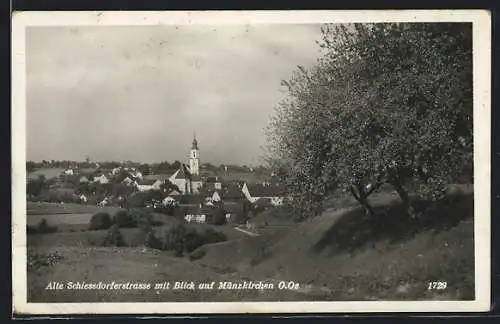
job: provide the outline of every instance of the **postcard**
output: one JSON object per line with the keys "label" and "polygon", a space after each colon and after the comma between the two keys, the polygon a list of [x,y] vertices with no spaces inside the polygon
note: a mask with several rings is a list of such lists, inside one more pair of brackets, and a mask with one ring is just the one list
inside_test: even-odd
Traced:
{"label": "postcard", "polygon": [[12,17],[12,221],[13,313],[26,315],[109,314],[149,314],[459,312],[487,311],[490,307],[490,205],[491,13],[480,10],[390,10],[334,11],[195,11],[13,12]]}

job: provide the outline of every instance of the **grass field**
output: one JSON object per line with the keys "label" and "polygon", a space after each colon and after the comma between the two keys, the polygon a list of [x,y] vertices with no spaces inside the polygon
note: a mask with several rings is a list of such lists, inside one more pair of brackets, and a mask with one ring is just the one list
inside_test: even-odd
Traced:
{"label": "grass field", "polygon": [[[344,208],[330,207],[320,217],[298,224],[281,225],[281,231],[273,231],[273,224],[262,236],[251,237],[239,232],[230,237],[229,241],[199,247],[204,253],[194,262],[187,257],[177,258],[168,253],[142,248],[139,230],[121,230],[126,241],[133,246],[125,248],[95,248],[89,242],[105,235],[104,231],[45,234],[30,236],[27,241],[30,253],[59,253],[63,258],[51,266],[42,267],[28,271],[28,297],[30,301],[60,302],[107,301],[222,301],[245,300],[249,301],[338,300],[469,300],[474,298],[474,240],[473,195],[461,193],[438,204],[415,201],[415,208],[422,214],[417,220],[405,217],[400,204],[389,195],[373,197],[377,217],[367,218],[358,207],[348,205]],[[292,280],[299,283],[299,290],[217,290],[192,292],[183,290],[111,291],[76,291],[70,290],[52,291],[43,289],[49,281],[71,281],[104,282],[145,281],[151,283],[177,280],[200,282],[249,280],[276,283],[282,280]],[[426,290],[430,281],[447,281],[448,288],[439,292]],[[221,231],[234,231],[226,225]],[[189,225],[201,227],[209,225]]]}
{"label": "grass field", "polygon": [[30,179],[36,179],[41,175],[45,176],[46,179],[49,179],[57,177],[66,169],[62,168],[41,168],[27,174],[27,178]]}
{"label": "grass field", "polygon": [[106,207],[108,206],[101,207],[94,205],[77,204],[67,203],[63,204],[44,202],[27,202],[27,215],[39,215],[62,214],[81,214],[92,213],[92,214],[103,211],[112,214],[121,209],[118,207]]}

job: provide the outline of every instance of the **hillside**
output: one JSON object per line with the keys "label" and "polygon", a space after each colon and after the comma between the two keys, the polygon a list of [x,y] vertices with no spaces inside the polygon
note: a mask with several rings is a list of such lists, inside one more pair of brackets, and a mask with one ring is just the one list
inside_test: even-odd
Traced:
{"label": "hillside", "polygon": [[[46,234],[29,238],[28,243],[29,253],[55,253],[61,256],[54,265],[28,271],[30,301],[168,301],[177,300],[196,301],[331,300],[415,300],[436,299],[453,300],[474,298],[474,231],[472,194],[456,192],[451,198],[439,203],[416,202],[415,206],[422,216],[413,220],[405,217],[398,202],[390,197],[375,196],[377,217],[367,218],[358,207],[329,208],[320,216],[299,224],[277,222],[262,229],[261,236],[249,236],[237,231],[225,242],[205,245],[192,252],[198,257],[175,257],[169,252],[161,252],[141,247],[141,240],[134,229],[123,229],[123,236],[136,247],[115,248],[90,246],[89,241],[103,235],[102,231]],[[277,286],[279,281],[294,281],[300,285],[297,290],[248,290],[142,291],[115,293],[103,291],[78,294],[74,291],[46,291],[43,286],[50,281],[74,281],[79,280],[94,282],[110,280],[160,282],[176,280],[193,281],[257,281],[272,282]],[[431,291],[427,289],[430,281],[447,281],[447,289]],[[260,215],[260,221],[280,220],[271,212]],[[229,235],[232,228],[224,227]]]}
{"label": "hillside", "polygon": [[[363,300],[392,299],[401,300],[437,298],[448,299],[474,299],[474,244],[473,203],[472,194],[458,194],[439,204],[415,203],[423,214],[417,221],[404,218],[398,204],[377,204],[378,218],[368,220],[358,208],[349,208],[338,210],[327,210],[323,215],[290,230],[284,237],[264,236],[206,247],[207,253],[197,263],[223,273],[238,272],[240,276],[255,279],[292,280],[300,283],[311,299],[332,300]],[[427,291],[429,281],[447,281],[447,289],[442,291]],[[291,295],[285,298],[295,298]]]}

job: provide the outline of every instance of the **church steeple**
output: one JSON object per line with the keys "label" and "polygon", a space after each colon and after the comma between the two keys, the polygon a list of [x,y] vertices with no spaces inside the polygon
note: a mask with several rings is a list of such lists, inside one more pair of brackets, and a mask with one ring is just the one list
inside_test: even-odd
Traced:
{"label": "church steeple", "polygon": [[189,162],[190,173],[194,175],[199,175],[199,164],[200,166],[199,155],[198,143],[196,137],[194,133],[193,139]]}
{"label": "church steeple", "polygon": [[196,137],[196,136],[194,133],[193,136],[192,149],[198,150],[198,143]]}

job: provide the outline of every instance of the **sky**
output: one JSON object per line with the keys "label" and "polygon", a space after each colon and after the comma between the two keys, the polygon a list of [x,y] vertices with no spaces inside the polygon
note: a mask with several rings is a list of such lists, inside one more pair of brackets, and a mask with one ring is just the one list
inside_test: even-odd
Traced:
{"label": "sky", "polygon": [[194,132],[198,140],[201,163],[258,165],[265,139],[264,130],[274,107],[287,95],[280,81],[289,78],[297,65],[312,66],[320,54],[316,41],[320,39],[320,25],[274,25],[192,26],[146,26],[124,27],[119,26],[59,27],[28,27],[26,33],[27,108],[27,159],[36,161],[47,160],[84,160],[87,155],[92,161],[129,160],[140,162],[187,161]]}

